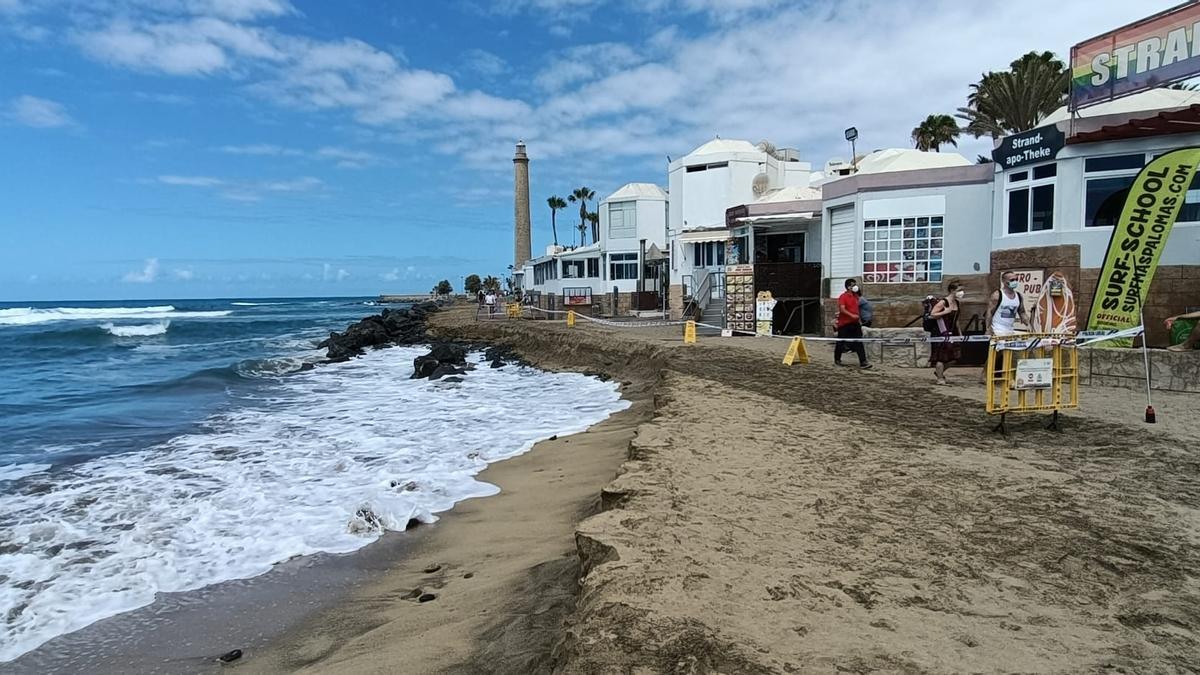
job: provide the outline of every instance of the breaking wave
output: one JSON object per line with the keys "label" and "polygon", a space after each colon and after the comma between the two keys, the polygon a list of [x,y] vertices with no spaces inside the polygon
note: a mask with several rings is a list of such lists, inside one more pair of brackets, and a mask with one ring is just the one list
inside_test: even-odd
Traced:
{"label": "breaking wave", "polygon": [[137,325],[115,325],[110,322],[101,324],[100,327],[111,335],[118,337],[145,337],[162,335],[166,333],[170,325],[169,319],[158,323]]}
{"label": "breaking wave", "polygon": [[178,311],[171,305],[145,307],[88,308],[72,307],[46,308],[20,308],[0,309],[0,325],[29,325],[53,322],[77,320],[120,320],[202,318],[217,318],[227,316],[232,312],[228,310],[212,311]]}

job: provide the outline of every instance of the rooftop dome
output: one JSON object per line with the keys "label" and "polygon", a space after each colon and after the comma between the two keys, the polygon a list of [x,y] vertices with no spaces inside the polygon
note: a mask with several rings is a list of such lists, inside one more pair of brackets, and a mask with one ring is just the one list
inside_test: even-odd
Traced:
{"label": "rooftop dome", "polygon": [[913,149],[891,148],[893,149],[878,150],[869,154],[858,162],[856,171],[860,174],[868,174],[923,169],[968,166],[972,163],[958,153],[948,152],[926,152]]}
{"label": "rooftop dome", "polygon": [[634,200],[641,198],[663,199],[667,199],[667,193],[657,185],[650,183],[628,183],[613,193],[603,200],[605,202],[613,201]]}
{"label": "rooftop dome", "polygon": [[[1157,88],[1080,109],[1076,114],[1082,118],[1095,117],[1114,114],[1127,114],[1145,111],[1159,111],[1168,109],[1181,108],[1200,103],[1200,92],[1196,91]],[[1066,106],[1062,106],[1041,120],[1037,126],[1044,126],[1070,119],[1070,114]]]}
{"label": "rooftop dome", "polygon": [[732,139],[722,139],[718,137],[702,145],[690,152],[688,156],[707,155],[725,153],[748,152],[762,152],[755,145],[747,141]]}

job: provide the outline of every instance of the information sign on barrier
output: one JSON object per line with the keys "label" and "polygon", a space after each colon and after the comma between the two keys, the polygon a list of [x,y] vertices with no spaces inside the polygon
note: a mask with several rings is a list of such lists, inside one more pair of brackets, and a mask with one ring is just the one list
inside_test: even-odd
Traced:
{"label": "information sign on barrier", "polygon": [[506,307],[506,314],[507,318],[521,318],[521,305],[518,303],[507,303],[505,307]]}
{"label": "information sign on barrier", "polygon": [[1067,409],[1077,409],[1079,405],[1078,352],[1074,335],[1054,334],[1024,334],[1017,337],[995,337],[989,346],[986,370],[988,374],[986,408],[988,414],[1001,415],[1001,420],[995,430],[1007,433],[1005,422],[1008,413],[1052,412],[1051,428],[1058,428],[1059,411]]}
{"label": "information sign on barrier", "polygon": [[684,336],[684,344],[692,344],[696,343],[696,322],[690,320],[685,323]]}

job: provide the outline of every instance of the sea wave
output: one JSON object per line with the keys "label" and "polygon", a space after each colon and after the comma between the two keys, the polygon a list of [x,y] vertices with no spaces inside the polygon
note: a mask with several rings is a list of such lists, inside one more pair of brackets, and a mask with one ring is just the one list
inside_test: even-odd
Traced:
{"label": "sea wave", "polygon": [[115,337],[141,337],[156,336],[165,334],[169,328],[171,322],[166,320],[151,324],[131,325],[115,325],[110,322],[101,324],[99,327]]}
{"label": "sea wave", "polygon": [[223,581],[260,575],[277,562],[317,552],[347,553],[374,541],[386,530],[403,530],[412,519],[429,522],[461,500],[497,493],[499,489],[474,477],[490,463],[522,453],[543,437],[580,431],[626,406],[615,385],[577,374],[543,372],[517,367],[475,369],[462,383],[408,379],[418,348],[396,348],[371,352],[354,361],[299,373],[272,384],[270,396],[206,419],[195,431],[141,451],[109,455],[17,481],[0,498],[0,630],[0,662],[15,658],[52,638],[113,615],[152,603],[156,593],[184,591]]}
{"label": "sea wave", "polygon": [[234,306],[272,306],[290,304],[283,302],[262,302],[258,303],[254,302],[231,302],[230,304]]}
{"label": "sea wave", "polygon": [[12,481],[46,471],[51,468],[51,464],[27,463],[0,466],[0,482],[5,481]]}
{"label": "sea wave", "polygon": [[94,320],[216,318],[227,316],[233,312],[229,310],[207,311],[178,311],[173,305],[145,307],[84,308],[72,307],[46,308],[20,308],[0,309],[0,325],[31,325],[52,322],[78,320]]}

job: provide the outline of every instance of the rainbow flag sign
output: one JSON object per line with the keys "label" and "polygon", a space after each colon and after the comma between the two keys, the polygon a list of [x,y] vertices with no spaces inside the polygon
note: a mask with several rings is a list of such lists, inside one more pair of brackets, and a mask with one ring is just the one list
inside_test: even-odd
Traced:
{"label": "rainbow flag sign", "polygon": [[1069,106],[1073,110],[1192,77],[1200,73],[1200,3],[1189,2],[1075,45],[1071,52],[1071,92]]}

